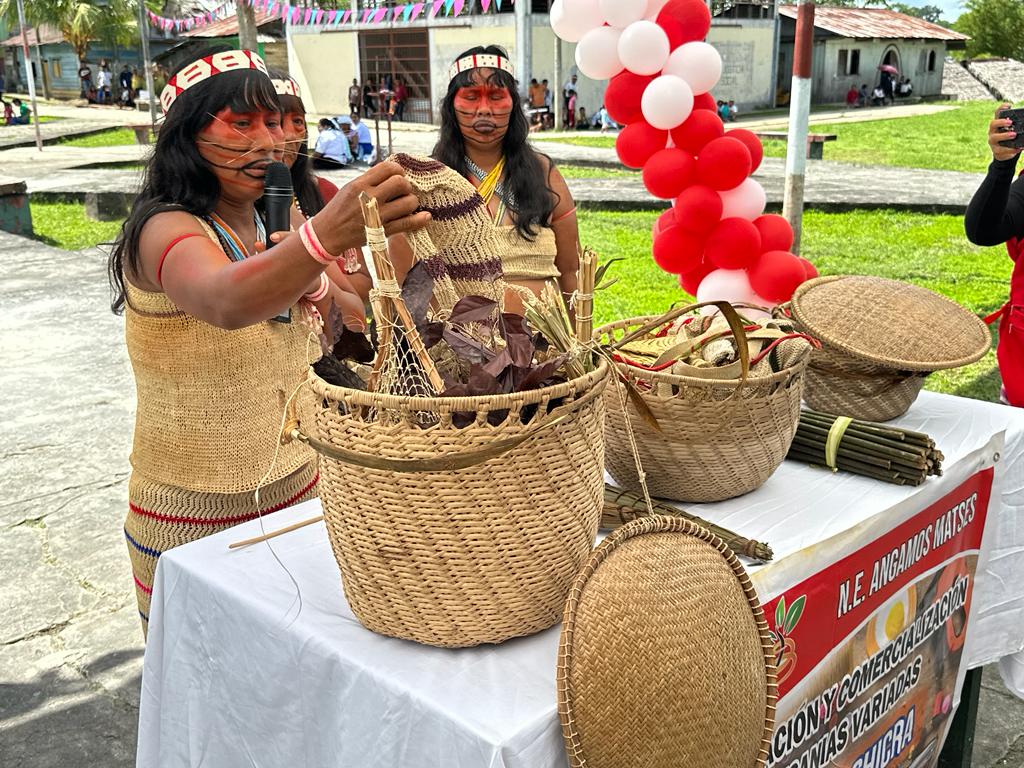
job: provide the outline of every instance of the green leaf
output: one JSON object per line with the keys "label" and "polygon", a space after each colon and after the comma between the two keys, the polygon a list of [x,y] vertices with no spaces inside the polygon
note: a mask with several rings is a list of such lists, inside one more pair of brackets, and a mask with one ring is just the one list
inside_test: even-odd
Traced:
{"label": "green leaf", "polygon": [[785,634],[791,634],[801,618],[806,602],[806,595],[802,595],[794,601],[786,613],[785,618]]}
{"label": "green leaf", "polygon": [[777,604],[775,619],[775,623],[776,631],[781,633],[785,624],[786,614],[785,596],[781,596]]}

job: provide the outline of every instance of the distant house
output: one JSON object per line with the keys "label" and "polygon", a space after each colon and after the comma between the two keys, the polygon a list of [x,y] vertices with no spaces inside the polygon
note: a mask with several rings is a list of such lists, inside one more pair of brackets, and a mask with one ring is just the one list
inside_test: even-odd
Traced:
{"label": "distant house", "polygon": [[[879,81],[880,67],[886,65],[897,68],[900,78],[910,77],[915,96],[939,96],[941,92],[946,50],[965,48],[967,36],[916,17],[885,9],[818,6],[815,11],[814,48],[812,71],[812,102],[817,103],[841,103],[851,85],[872,87]],[[797,13],[797,6],[788,5],[779,7],[780,27],[777,84],[780,92],[788,92],[791,78]]]}
{"label": "distant house", "polygon": [[[170,72],[202,55],[204,51],[214,48],[230,49],[239,47],[237,16],[232,15],[189,31],[182,32],[180,41],[156,57],[156,62]],[[257,30],[257,51],[270,67],[288,72],[288,57],[283,23],[279,14],[271,14],[257,10],[255,14]]]}

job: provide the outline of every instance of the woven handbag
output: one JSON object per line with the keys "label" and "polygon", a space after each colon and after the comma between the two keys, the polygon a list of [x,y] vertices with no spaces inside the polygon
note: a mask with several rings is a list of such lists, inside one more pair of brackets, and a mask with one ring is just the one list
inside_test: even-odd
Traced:
{"label": "woven handbag", "polygon": [[[436,646],[457,647],[494,643],[543,630],[559,621],[571,583],[593,549],[604,495],[603,400],[610,365],[602,361],[593,373],[542,389],[504,395],[446,398],[414,398],[383,395],[333,386],[310,373],[310,383],[319,403],[311,417],[303,419],[300,438],[321,453],[320,493],[329,537],[340,568],[345,594],[356,617],[372,631]],[[460,428],[452,423],[454,414],[475,416],[472,425]],[[423,428],[422,414],[433,413],[430,426]]]}
{"label": "woven handbag", "polygon": [[[751,372],[737,395],[738,380],[650,371],[619,362],[616,371],[633,384],[659,425],[660,431],[643,418],[633,403],[624,400],[617,387],[609,387],[604,395],[608,414],[606,429],[606,468],[620,487],[635,491],[641,487],[638,467],[631,446],[631,433],[651,496],[686,502],[713,502],[745,494],[761,486],[785,459],[797,427],[805,371],[810,345],[800,339],[781,344],[778,349],[783,365],[777,372]],[[652,316],[622,320],[599,328],[595,334],[602,343],[610,343],[655,320]]]}
{"label": "woven handbag", "polygon": [[811,354],[804,397],[811,409],[871,421],[887,421],[905,413],[917,398],[928,375],[935,371],[963,366],[981,359],[991,347],[991,336],[984,322],[970,311],[942,295],[915,285],[879,277],[857,276],[827,276],[808,281],[795,290],[790,309],[797,327],[819,339],[823,345]]}
{"label": "woven handbag", "polygon": [[716,768],[760,768],[767,759],[777,697],[772,640],[756,592],[734,553],[717,537],[688,520],[659,516],[633,521],[611,534],[599,547],[575,581],[566,608],[559,650],[557,676],[558,705],[570,767],[585,768],[712,766]]}

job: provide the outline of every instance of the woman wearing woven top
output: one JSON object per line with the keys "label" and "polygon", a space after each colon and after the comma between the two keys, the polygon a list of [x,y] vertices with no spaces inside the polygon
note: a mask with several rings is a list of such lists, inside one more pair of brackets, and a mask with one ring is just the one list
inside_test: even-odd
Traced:
{"label": "woman wearing woven top", "polygon": [[[518,87],[507,52],[497,46],[475,47],[460,55],[449,71],[450,82],[441,106],[441,128],[432,156],[465,177],[475,186],[509,247],[501,263],[505,281],[539,294],[545,282],[556,281],[567,301],[575,291],[579,258],[579,238],[575,204],[564,179],[549,157],[534,150],[527,140],[529,124],[517,97]],[[522,298],[512,290],[506,294],[506,311],[522,312]]]}
{"label": "woman wearing woven top", "polygon": [[256,213],[267,165],[279,156],[284,139],[278,97],[262,59],[249,51],[229,51],[206,56],[176,72],[160,95],[165,117],[140,193],[111,253],[110,264],[114,311],[125,313],[126,340],[137,386],[137,408],[125,533],[144,632],[147,628],[156,562],[165,550],[313,496],[318,477],[315,457],[303,446],[278,444],[283,407],[305,375],[315,344],[308,341],[317,323],[309,306],[338,288],[321,276],[347,249],[360,247],[365,238],[358,196],[363,190],[380,201],[382,217],[392,232],[409,231],[427,223],[401,167],[382,164],[341,190],[293,235],[266,249],[264,227]]}

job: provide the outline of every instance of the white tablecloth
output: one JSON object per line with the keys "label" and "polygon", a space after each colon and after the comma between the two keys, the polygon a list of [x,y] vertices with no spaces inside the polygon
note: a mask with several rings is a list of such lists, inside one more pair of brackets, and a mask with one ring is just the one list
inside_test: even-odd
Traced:
{"label": "white tablecloth", "polygon": [[[375,635],[357,623],[342,595],[339,573],[322,523],[253,547],[229,552],[228,543],[260,534],[260,522],[252,522],[165,553],[156,574],[142,688],[137,765],[141,767],[215,766],[402,768],[562,768],[566,765],[556,707],[555,670],[559,627],[497,646],[458,650],[437,649]],[[900,424],[929,433],[946,455],[949,468],[1005,431],[1005,449],[998,465],[986,536],[990,558],[979,567],[971,625],[971,667],[1000,659],[1005,681],[1024,697],[1024,647],[1024,411],[925,392]],[[807,575],[814,570],[814,545],[855,526],[909,498],[926,500],[940,493],[941,478],[918,488],[905,488],[786,462],[764,487],[744,497],[712,505],[687,505],[708,519],[773,545],[777,562],[792,557],[807,558]],[[318,500],[269,516],[263,524],[270,531],[320,513]],[[773,565],[750,569],[765,601],[789,585],[773,584]]]}

